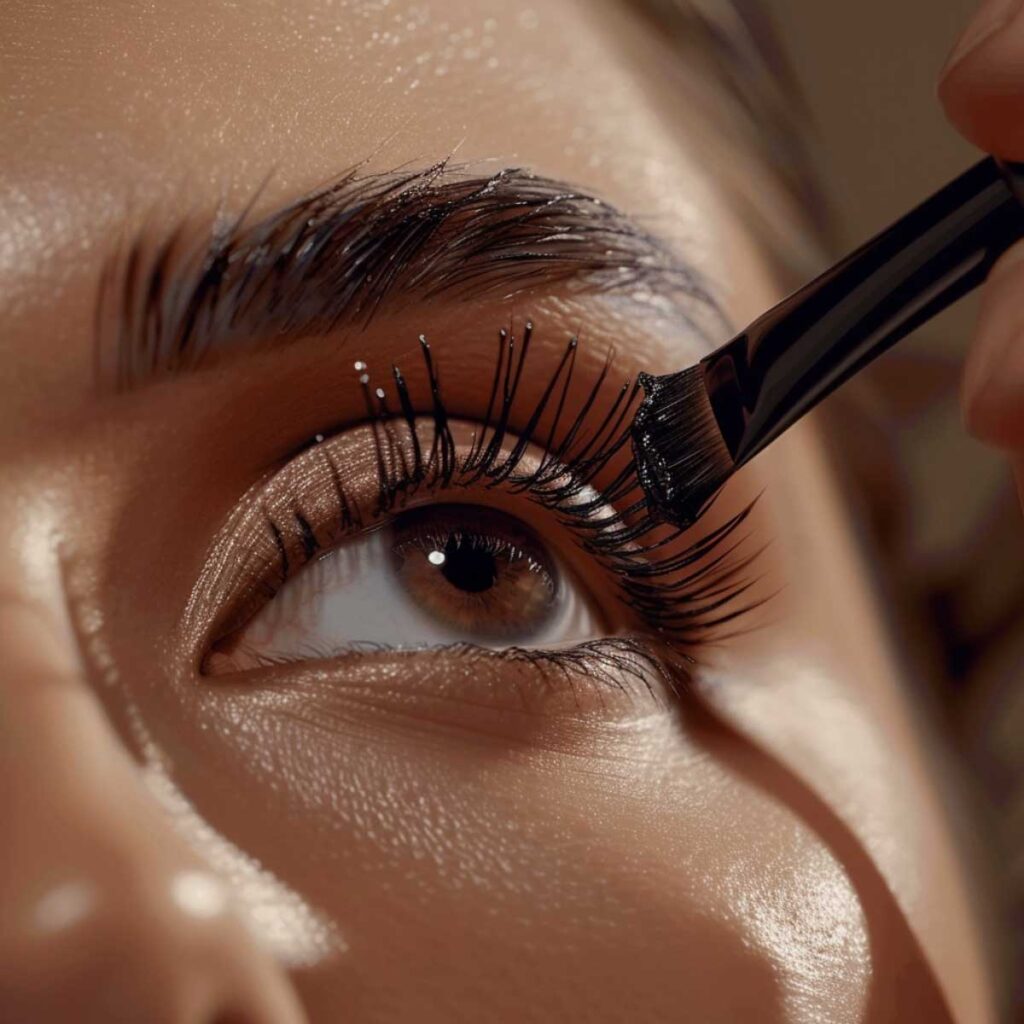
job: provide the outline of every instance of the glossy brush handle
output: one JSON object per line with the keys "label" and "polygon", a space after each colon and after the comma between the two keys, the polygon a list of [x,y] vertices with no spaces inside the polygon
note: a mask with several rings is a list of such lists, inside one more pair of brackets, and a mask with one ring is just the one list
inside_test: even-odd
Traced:
{"label": "glossy brush handle", "polygon": [[754,322],[745,332],[702,361],[707,391],[724,439],[739,467],[869,361],[982,282],[999,256],[1024,234],[1024,164],[1005,164],[990,158],[980,162],[859,249]]}

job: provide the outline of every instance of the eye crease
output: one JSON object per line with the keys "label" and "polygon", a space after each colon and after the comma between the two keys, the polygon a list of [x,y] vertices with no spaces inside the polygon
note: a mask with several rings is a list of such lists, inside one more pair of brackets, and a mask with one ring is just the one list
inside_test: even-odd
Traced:
{"label": "eye crease", "polygon": [[630,380],[615,383],[609,359],[588,390],[571,392],[579,342],[572,337],[532,404],[522,399],[523,381],[537,376],[527,365],[535,328],[528,321],[521,331],[501,329],[485,413],[479,421],[462,421],[449,410],[431,344],[421,336],[422,377],[429,399],[425,406],[400,367],[392,367],[390,389],[374,384],[364,360],[354,365],[366,407],[366,420],[329,436],[319,433],[276,475],[270,494],[257,501],[248,520],[227,527],[235,538],[259,529],[262,564],[228,558],[223,569],[235,578],[225,587],[240,610],[225,618],[213,638],[205,670],[217,674],[265,666],[342,658],[355,652],[474,649],[478,652],[527,651],[563,658],[575,647],[595,643],[656,652],[650,658],[683,674],[704,639],[747,610],[745,570],[750,561],[733,537],[748,509],[694,539],[648,518],[625,442],[638,391]]}

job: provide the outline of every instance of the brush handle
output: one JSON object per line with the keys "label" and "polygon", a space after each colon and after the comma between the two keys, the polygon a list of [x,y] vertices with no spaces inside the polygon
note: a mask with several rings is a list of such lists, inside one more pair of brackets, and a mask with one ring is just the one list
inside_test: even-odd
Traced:
{"label": "brush handle", "polygon": [[989,158],[981,161],[865,245],[755,321],[746,331],[702,361],[706,390],[725,442],[739,468],[833,390],[901,338],[980,284],[1002,252],[1024,235],[1024,164],[1008,164]]}

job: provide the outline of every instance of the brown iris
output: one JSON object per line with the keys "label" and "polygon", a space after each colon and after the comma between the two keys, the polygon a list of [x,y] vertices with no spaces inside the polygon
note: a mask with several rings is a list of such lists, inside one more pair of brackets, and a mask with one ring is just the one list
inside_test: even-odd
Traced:
{"label": "brown iris", "polygon": [[408,596],[419,608],[450,629],[479,639],[509,642],[530,637],[545,625],[556,603],[558,586],[556,570],[538,537],[522,522],[493,508],[443,503],[401,512],[391,524],[396,574]]}

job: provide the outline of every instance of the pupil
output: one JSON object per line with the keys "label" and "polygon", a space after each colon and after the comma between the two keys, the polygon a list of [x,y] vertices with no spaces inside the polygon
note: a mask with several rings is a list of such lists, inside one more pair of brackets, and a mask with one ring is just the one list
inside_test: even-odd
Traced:
{"label": "pupil", "polygon": [[459,590],[470,593],[480,593],[492,587],[497,580],[497,566],[495,558],[486,551],[467,543],[463,543],[462,537],[450,536],[445,545],[443,562],[440,566],[442,574],[447,581]]}

